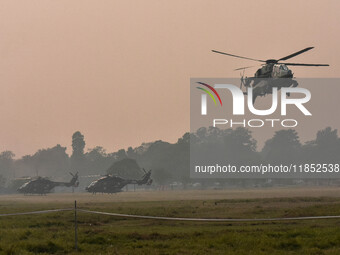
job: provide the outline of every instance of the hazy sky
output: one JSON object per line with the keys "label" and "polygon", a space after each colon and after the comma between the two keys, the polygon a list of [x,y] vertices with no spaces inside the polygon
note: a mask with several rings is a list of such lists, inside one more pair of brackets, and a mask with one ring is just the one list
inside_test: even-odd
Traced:
{"label": "hazy sky", "polygon": [[[51,147],[57,144],[70,147],[72,133],[78,130],[84,133],[88,149],[100,144],[110,152],[122,148],[160,139],[173,142],[189,129],[189,77],[238,77],[240,73],[231,71],[238,67],[252,65],[253,61],[231,58],[211,53],[211,48],[245,56],[262,59],[279,58],[309,46],[316,46],[312,50],[291,60],[291,62],[330,63],[331,67],[294,67],[293,71],[297,77],[339,77],[340,65],[340,38],[339,33],[340,1],[202,1],[195,0],[173,1],[149,0],[145,1],[44,0],[0,0],[0,150],[12,150],[19,156],[34,153],[37,149]],[[248,76],[257,70],[248,70]]]}

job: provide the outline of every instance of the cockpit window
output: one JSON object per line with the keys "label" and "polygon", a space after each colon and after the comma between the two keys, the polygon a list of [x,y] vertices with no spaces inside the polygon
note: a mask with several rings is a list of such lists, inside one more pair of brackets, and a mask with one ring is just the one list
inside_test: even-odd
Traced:
{"label": "cockpit window", "polygon": [[282,70],[287,71],[288,69],[286,65],[281,65],[280,68]]}
{"label": "cockpit window", "polygon": [[98,181],[94,181],[88,186],[90,187],[94,186],[97,182]]}

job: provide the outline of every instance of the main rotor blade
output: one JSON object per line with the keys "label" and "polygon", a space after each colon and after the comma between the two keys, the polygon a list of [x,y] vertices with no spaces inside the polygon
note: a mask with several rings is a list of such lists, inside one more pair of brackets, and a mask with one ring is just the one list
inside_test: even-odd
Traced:
{"label": "main rotor blade", "polygon": [[234,71],[248,69],[249,68],[256,67],[254,66],[246,66],[248,67],[243,67],[235,69],[234,70]]}
{"label": "main rotor blade", "polygon": [[315,47],[309,47],[307,48],[306,48],[297,52],[294,53],[285,57],[278,59],[278,61],[282,60],[286,60],[296,56],[310,50],[314,48]]}
{"label": "main rotor blade", "polygon": [[277,63],[279,64],[283,64],[293,66],[329,66],[329,64],[311,64],[295,63]]}
{"label": "main rotor blade", "polygon": [[212,52],[221,54],[230,56],[244,59],[252,60],[254,61],[265,62],[267,61],[255,59],[244,57],[231,54],[227,53],[214,50],[212,50]]}

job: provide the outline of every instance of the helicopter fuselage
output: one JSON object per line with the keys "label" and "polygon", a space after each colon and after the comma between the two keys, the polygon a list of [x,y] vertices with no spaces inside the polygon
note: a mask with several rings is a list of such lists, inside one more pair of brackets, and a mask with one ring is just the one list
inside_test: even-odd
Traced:
{"label": "helicopter fuselage", "polygon": [[49,193],[53,190],[52,189],[58,186],[73,187],[77,187],[79,183],[78,178],[78,173],[74,174],[70,173],[72,176],[72,178],[70,182],[58,182],[52,181],[47,178],[41,177],[39,177],[33,180],[31,180],[27,182],[20,187],[16,190],[20,193],[27,194],[44,194]]}
{"label": "helicopter fuselage", "polygon": [[22,185],[18,190],[18,192],[26,194],[43,194],[50,193],[52,189],[59,185],[58,184],[45,178],[38,178],[38,179],[30,181]]}
{"label": "helicopter fuselage", "polygon": [[264,65],[262,68],[258,69],[254,75],[254,78],[293,78],[293,74],[291,70],[284,64],[276,64],[271,63]]}
{"label": "helicopter fuselage", "polygon": [[150,179],[151,174],[151,170],[147,172],[146,172],[144,176],[140,180],[128,179],[123,178],[119,176],[111,175],[107,175],[99,179],[94,181],[87,187],[86,186],[86,191],[93,193],[93,194],[98,193],[115,193],[122,192],[122,188],[127,185],[130,184],[134,184],[141,185],[145,184],[147,185],[151,185],[152,181],[151,177]]}
{"label": "helicopter fuselage", "polygon": [[88,192],[97,193],[116,193],[121,192],[123,187],[130,183],[130,182],[120,177],[116,176],[112,176],[108,175],[92,182],[86,189]]}
{"label": "helicopter fuselage", "polygon": [[241,81],[244,82],[245,87],[253,87],[253,102],[255,102],[256,97],[260,96],[264,96],[272,93],[272,88],[276,86],[279,90],[283,87],[289,87],[293,86],[294,87],[298,86],[298,82],[293,79],[293,74],[291,70],[287,66],[283,64],[278,64],[270,63],[265,65],[261,68],[257,70],[253,77],[242,78]]}

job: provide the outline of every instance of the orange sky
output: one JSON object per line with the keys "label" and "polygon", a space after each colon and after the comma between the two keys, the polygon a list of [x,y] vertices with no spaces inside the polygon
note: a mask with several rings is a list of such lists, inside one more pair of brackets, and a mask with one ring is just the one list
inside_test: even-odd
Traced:
{"label": "orange sky", "polygon": [[[59,0],[0,0],[0,150],[13,150],[17,156],[34,153],[37,149],[51,147],[58,144],[70,147],[72,133],[78,130],[84,133],[88,149],[100,144],[110,152],[122,148],[160,139],[173,142],[189,129],[189,77],[238,77],[240,73],[232,71],[234,68],[251,65],[251,61],[226,57],[211,53],[211,48],[245,56],[262,59],[279,58],[309,46],[315,46],[315,49],[295,58],[290,62],[329,63],[331,67],[296,67],[292,69],[297,77],[339,77],[340,65],[339,35],[340,1],[237,1],[159,0],[137,1],[121,0],[117,1]],[[249,70],[249,75],[257,70]]]}

